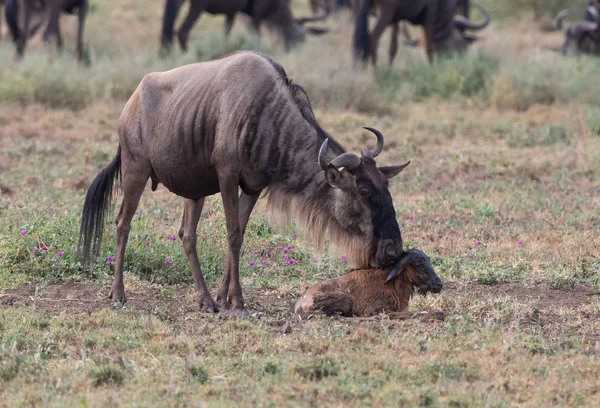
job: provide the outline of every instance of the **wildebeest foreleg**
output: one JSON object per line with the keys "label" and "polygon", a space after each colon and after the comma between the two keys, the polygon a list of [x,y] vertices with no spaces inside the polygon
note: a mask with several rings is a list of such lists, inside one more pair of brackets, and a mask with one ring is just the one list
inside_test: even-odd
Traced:
{"label": "wildebeest foreleg", "polygon": [[182,51],[187,52],[187,44],[189,36],[189,32],[202,12],[206,9],[208,0],[191,0],[189,8],[188,13],[184,21],[177,32],[178,38]]}
{"label": "wildebeest foreleg", "polygon": [[[242,236],[244,236],[248,221],[252,211],[260,195],[260,193],[253,195],[248,195],[243,192],[241,192],[239,200],[239,223]],[[228,256],[224,272],[217,295],[217,301],[220,307],[224,309],[229,309],[230,305],[228,297],[230,282],[230,274],[232,265]]]}
{"label": "wildebeest foreleg", "polygon": [[83,0],[80,4],[78,14],[78,21],[77,44],[77,56],[79,61],[83,61],[84,56],[83,55],[84,52],[83,37],[85,21],[88,9],[88,0]]}
{"label": "wildebeest foreleg", "polygon": [[228,273],[230,280],[227,293],[234,314],[239,315],[245,314],[244,304],[241,287],[239,280],[239,258],[240,252],[243,242],[243,236],[240,224],[240,200],[238,194],[239,178],[237,174],[228,169],[218,173],[218,179],[221,193],[225,216],[228,240],[228,254],[226,264],[230,267],[223,273]]}
{"label": "wildebeest foreleg", "polygon": [[202,274],[199,259],[197,253],[197,227],[202,211],[205,198],[197,200],[186,199],[184,202],[184,211],[179,232],[179,236],[182,240],[184,249],[192,270],[199,295],[200,306],[210,313],[215,313],[217,310],[215,303],[211,296]]}
{"label": "wildebeest foreleg", "polygon": [[377,49],[379,40],[385,29],[391,22],[393,18],[393,13],[387,13],[382,11],[374,28],[371,34],[370,45],[369,52],[370,50],[373,65],[376,65],[377,55]]}
{"label": "wildebeest foreleg", "polygon": [[227,39],[230,35],[234,22],[235,18],[235,14],[229,14],[226,16],[225,27],[225,38]]}
{"label": "wildebeest foreleg", "polygon": [[392,24],[392,31],[389,52],[389,65],[391,66],[396,56],[398,48],[399,23],[397,22]]}
{"label": "wildebeest foreleg", "polygon": [[117,218],[117,226],[116,230],[117,238],[117,248],[115,264],[115,272],[112,289],[110,295],[112,301],[126,303],[127,299],[125,294],[123,278],[123,266],[126,247],[131,226],[131,221],[136,210],[147,180],[149,176],[143,181],[135,177],[129,177],[124,171],[123,176],[123,202]]}
{"label": "wildebeest foreleg", "polygon": [[435,20],[436,10],[433,9],[433,6],[429,6],[426,12],[424,27],[424,36],[425,48],[429,63],[433,62],[433,56],[435,51],[434,46],[434,40],[433,36],[435,24]]}

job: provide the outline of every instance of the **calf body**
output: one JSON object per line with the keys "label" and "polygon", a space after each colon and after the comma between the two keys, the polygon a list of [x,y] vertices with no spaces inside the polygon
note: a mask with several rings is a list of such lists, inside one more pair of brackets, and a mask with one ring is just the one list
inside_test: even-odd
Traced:
{"label": "calf body", "polygon": [[405,252],[395,267],[391,268],[354,270],[340,277],[317,283],[309,288],[296,303],[295,312],[300,315],[321,314],[329,315],[338,314],[344,316],[369,316],[384,312],[389,313],[407,313],[409,302],[415,288],[422,294],[429,292],[439,293],[442,288],[442,283],[439,277],[434,272],[428,257],[421,251],[412,249]]}

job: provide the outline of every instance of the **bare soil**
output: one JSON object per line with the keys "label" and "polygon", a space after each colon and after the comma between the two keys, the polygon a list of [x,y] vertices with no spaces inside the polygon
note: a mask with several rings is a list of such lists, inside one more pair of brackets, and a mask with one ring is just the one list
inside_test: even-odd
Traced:
{"label": "bare soil", "polygon": [[[89,314],[105,308],[121,307],[111,303],[108,297],[110,286],[91,282],[67,282],[45,286],[29,283],[15,289],[7,290],[0,295],[0,308],[11,308],[32,307],[37,313],[54,315],[63,313],[75,316]],[[488,301],[509,297],[520,303],[530,304],[540,311],[549,313],[560,308],[579,309],[598,301],[600,297],[600,293],[591,291],[581,284],[571,289],[551,289],[546,282],[530,281],[492,285],[483,285],[465,281],[446,282],[443,293],[450,298],[468,295]],[[184,320],[191,314],[209,316],[208,314],[200,312],[194,287],[186,285],[178,285],[165,288],[157,285],[141,284],[127,290],[128,300],[125,308],[142,313],[153,314],[166,310],[171,319]],[[291,318],[293,314],[293,306],[300,294],[283,290],[263,289],[245,291],[245,300],[249,309],[260,311],[266,316],[272,317]]]}

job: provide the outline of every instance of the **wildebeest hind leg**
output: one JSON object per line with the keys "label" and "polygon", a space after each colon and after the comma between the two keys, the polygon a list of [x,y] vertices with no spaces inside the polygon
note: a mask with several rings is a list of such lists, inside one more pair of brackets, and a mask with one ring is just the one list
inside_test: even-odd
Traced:
{"label": "wildebeest hind leg", "polygon": [[[253,195],[248,195],[243,192],[241,192],[239,200],[239,223],[242,236],[244,236],[248,221],[252,211],[260,195],[260,193]],[[217,301],[220,307],[224,309],[229,309],[230,305],[228,297],[230,282],[230,274],[232,265],[228,256],[224,272],[217,295]]]}
{"label": "wildebeest hind leg", "polygon": [[215,313],[217,309],[208,289],[202,274],[197,253],[197,230],[198,224],[202,211],[205,198],[197,200],[186,199],[184,202],[184,210],[181,225],[179,232],[179,236],[182,240],[184,249],[194,275],[196,286],[199,293],[199,298],[200,304],[208,313]]}
{"label": "wildebeest hind leg", "polygon": [[110,295],[112,301],[124,303],[128,300],[125,294],[123,278],[123,267],[125,251],[131,226],[131,221],[136,210],[140,199],[145,187],[146,182],[149,177],[149,169],[146,177],[128,176],[127,172],[123,172],[123,202],[117,218],[117,226],[116,230],[117,236],[117,250],[115,264],[115,272],[112,289]]}

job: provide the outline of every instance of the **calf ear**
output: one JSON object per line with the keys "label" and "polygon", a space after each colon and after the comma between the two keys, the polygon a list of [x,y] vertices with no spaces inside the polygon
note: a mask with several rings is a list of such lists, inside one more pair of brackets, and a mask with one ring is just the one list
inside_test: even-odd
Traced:
{"label": "calf ear", "polygon": [[405,252],[395,266],[388,276],[385,283],[388,283],[395,279],[399,274],[405,270],[409,263],[410,259],[410,258]]}
{"label": "calf ear", "polygon": [[410,160],[408,162],[402,165],[396,166],[387,166],[379,167],[378,169],[385,175],[387,179],[391,179],[397,175],[406,167],[410,164]]}
{"label": "calf ear", "polygon": [[330,164],[325,171],[326,181],[333,187],[341,189],[347,189],[350,185],[350,175],[345,169],[339,170],[332,164]]}

